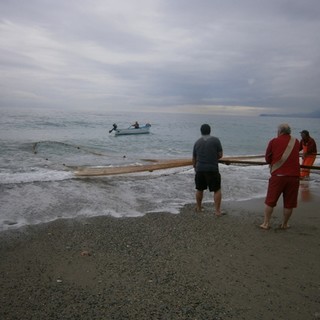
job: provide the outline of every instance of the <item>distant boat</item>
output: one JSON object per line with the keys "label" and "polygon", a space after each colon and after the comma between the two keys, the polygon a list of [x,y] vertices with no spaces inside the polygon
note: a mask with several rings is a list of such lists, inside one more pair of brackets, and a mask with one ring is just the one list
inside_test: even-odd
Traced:
{"label": "distant boat", "polygon": [[147,123],[146,125],[142,126],[136,127],[133,125],[130,126],[130,127],[122,129],[119,129],[115,123],[114,122],[113,127],[109,132],[110,134],[113,130],[115,132],[115,136],[121,135],[125,135],[142,134],[146,134],[150,132],[150,130],[151,124]]}

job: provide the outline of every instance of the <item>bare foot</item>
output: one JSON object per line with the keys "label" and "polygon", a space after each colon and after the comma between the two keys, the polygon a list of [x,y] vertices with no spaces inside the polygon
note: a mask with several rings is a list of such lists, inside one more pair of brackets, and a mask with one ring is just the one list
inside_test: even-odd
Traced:
{"label": "bare foot", "polygon": [[196,212],[199,213],[203,212],[204,210],[203,206],[202,208],[201,206],[200,208],[196,206],[195,209]]}
{"label": "bare foot", "polygon": [[216,217],[220,217],[226,215],[226,212],[219,210],[220,211],[215,211],[214,214]]}
{"label": "bare foot", "polygon": [[270,229],[270,226],[266,224],[262,223],[264,224],[261,224],[259,227],[261,228],[259,229],[268,230]]}
{"label": "bare foot", "polygon": [[290,228],[290,226],[288,225],[281,224],[279,227],[279,229],[284,230],[286,230]]}

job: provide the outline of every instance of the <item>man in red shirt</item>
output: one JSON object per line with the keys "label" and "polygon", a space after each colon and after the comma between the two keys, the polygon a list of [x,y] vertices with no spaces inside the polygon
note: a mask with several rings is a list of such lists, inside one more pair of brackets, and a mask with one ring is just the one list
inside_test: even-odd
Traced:
{"label": "man in red shirt", "polygon": [[[302,158],[303,160],[301,165],[312,166],[316,158],[317,152],[317,148],[315,140],[309,135],[309,131],[305,130],[304,130],[300,132],[301,136],[300,147],[300,151],[302,150],[303,153]],[[304,179],[309,177],[310,173],[310,169],[306,168],[302,168],[300,174],[301,179]]]}
{"label": "man in red shirt", "polygon": [[299,141],[291,136],[291,127],[287,124],[281,124],[278,128],[278,136],[270,141],[266,150],[265,157],[266,162],[270,165],[271,176],[269,180],[268,188],[265,202],[264,221],[259,227],[266,230],[270,229],[270,221],[274,208],[277,204],[279,198],[282,193],[284,206],[283,209],[283,222],[280,226],[281,229],[288,229],[288,222],[293,212],[293,208],[297,208],[297,202],[299,186],[300,165],[299,164]]}

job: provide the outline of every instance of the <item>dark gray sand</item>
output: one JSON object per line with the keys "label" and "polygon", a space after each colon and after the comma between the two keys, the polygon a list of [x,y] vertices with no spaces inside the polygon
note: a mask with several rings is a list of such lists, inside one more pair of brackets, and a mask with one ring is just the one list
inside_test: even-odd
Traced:
{"label": "dark gray sand", "polygon": [[275,210],[272,229],[268,231],[260,230],[257,226],[262,222],[263,198],[244,202],[224,203],[225,216],[216,219],[211,213],[212,205],[206,204],[204,213],[198,214],[193,211],[194,205],[185,206],[178,215],[166,214],[151,214],[138,218],[123,218],[101,217],[82,220],[60,220],[52,223],[28,227],[13,231],[0,233],[0,278],[0,319],[122,319],[276,319],[296,320],[307,319],[320,319],[320,206],[319,196],[301,203],[290,221],[292,228],[284,231],[277,228],[281,221],[281,205]]}

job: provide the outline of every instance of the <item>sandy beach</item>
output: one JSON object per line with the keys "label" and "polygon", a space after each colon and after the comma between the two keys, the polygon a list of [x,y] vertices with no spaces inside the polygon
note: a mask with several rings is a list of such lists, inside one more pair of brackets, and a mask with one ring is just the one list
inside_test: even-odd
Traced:
{"label": "sandy beach", "polygon": [[13,231],[5,231],[0,234],[1,274],[0,319],[172,319],[320,319],[320,228],[320,195],[301,194],[299,208],[295,210],[290,223],[292,227],[284,231],[277,228],[281,221],[281,201],[275,211],[270,231],[259,230],[258,226],[262,221],[263,199],[222,204],[227,215],[220,218],[213,218],[211,204],[206,204],[204,213],[198,214],[194,212],[194,204],[186,205],[178,215],[163,213],[134,218],[99,217],[87,219],[59,220],[46,224],[26,227]]}

